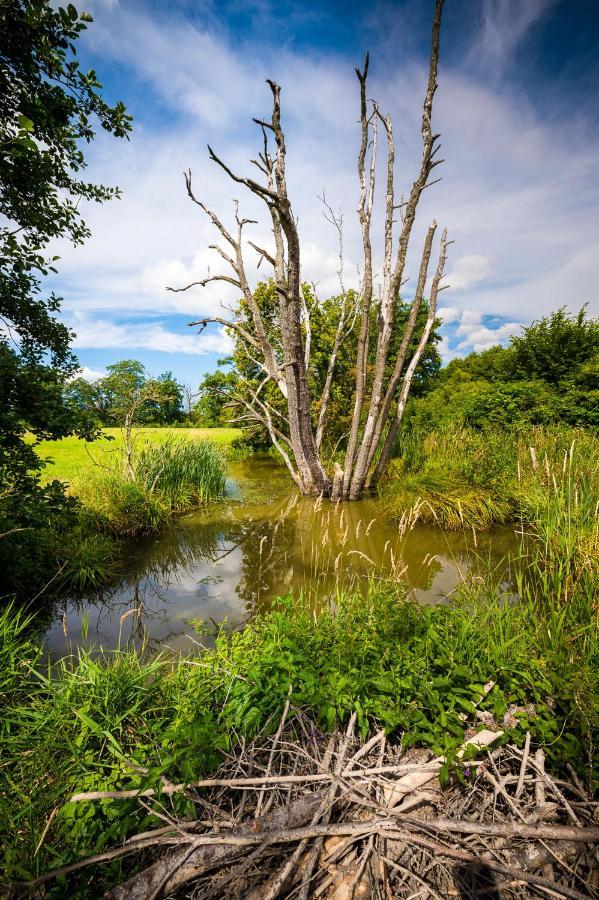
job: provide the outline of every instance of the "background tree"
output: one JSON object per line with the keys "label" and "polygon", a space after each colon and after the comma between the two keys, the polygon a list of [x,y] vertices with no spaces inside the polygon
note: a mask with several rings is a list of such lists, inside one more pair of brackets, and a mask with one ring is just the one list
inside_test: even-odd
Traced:
{"label": "background tree", "polygon": [[[310,385],[313,336],[312,315],[319,308],[306,293],[302,280],[300,239],[286,183],[286,143],[281,118],[281,88],[269,80],[273,103],[270,121],[255,119],[263,134],[263,149],[254,163],[262,175],[262,182],[235,174],[209,147],[210,156],[230,177],[264,201],[271,219],[275,248],[251,247],[274,272],[275,302],[262,309],[248,281],[244,264],[243,229],[251,222],[235,212],[235,231],[231,231],[194,193],[190,171],[185,177],[188,196],[208,215],[226,245],[215,248],[231,269],[225,274],[213,275],[192,284],[203,286],[213,281],[225,281],[237,287],[243,298],[239,311],[249,313],[249,326],[238,313],[234,318],[206,317],[194,323],[205,327],[210,321],[227,325],[246,346],[246,354],[264,374],[257,391],[246,383],[251,398],[247,405],[247,415],[262,423],[302,493],[356,499],[377,482],[386,467],[414,377],[435,323],[437,300],[446,259],[447,235],[441,235],[438,260],[428,295],[428,316],[415,351],[408,356],[422,304],[437,224],[431,223],[424,243],[414,299],[406,323],[399,323],[397,313],[409,246],[419,201],[434,169],[442,160],[437,159],[439,135],[432,131],[432,104],[437,85],[440,28],[443,0],[435,0],[428,79],[423,107],[421,166],[406,201],[398,204],[394,184],[394,143],[391,118],[381,112],[377,103],[367,99],[368,54],[362,71],[356,70],[360,89],[360,144],[357,163],[360,191],[358,210],[363,246],[362,278],[353,314],[357,320],[357,339],[353,373],[351,422],[341,461],[323,456],[323,436],[330,421],[328,408],[340,350],[352,318],[351,300],[343,285],[343,253],[340,247],[340,282],[342,301],[338,311],[333,350],[327,369],[318,422],[314,423],[314,397]],[[380,295],[375,297],[371,229],[375,192],[378,127],[384,131],[387,157],[383,225],[383,266]],[[284,403],[284,414],[265,399],[266,388],[276,386]],[[341,239],[343,224],[333,217]],[[376,320],[376,333],[372,334],[373,314]]]}
{"label": "background tree", "polygon": [[197,395],[197,399],[192,410],[192,417],[195,424],[200,427],[222,427],[230,426],[234,413],[232,407],[234,402],[235,389],[239,387],[236,373],[231,370],[225,371],[219,369],[212,373],[207,373],[200,383]]}
{"label": "background tree", "polygon": [[408,426],[419,432],[434,430],[445,425],[467,426],[479,429],[496,426],[509,429],[531,425],[545,425],[561,422],[578,426],[599,426],[599,320],[587,318],[584,306],[578,313],[570,315],[562,308],[522,329],[522,334],[511,337],[508,347],[495,346],[481,353],[470,353],[466,357],[454,359],[432,379],[430,392],[420,399],[413,399],[408,410]]}
{"label": "background tree", "polygon": [[76,59],[76,41],[91,19],[87,14],[79,15],[74,7],[57,8],[47,0],[1,0],[0,5],[0,442],[0,532],[12,534],[0,542],[0,570],[15,568],[17,559],[30,559],[30,587],[45,563],[35,554],[43,542],[31,535],[44,523],[48,526],[59,514],[60,487],[39,487],[40,461],[25,438],[27,430],[37,439],[58,438],[71,433],[93,434],[88,416],[81,419],[65,399],[63,386],[79,365],[70,350],[71,333],[55,316],[61,302],[57,296],[42,294],[42,281],[49,271],[55,271],[56,258],[47,258],[48,241],[65,237],[78,245],[89,233],[77,207],[82,199],[102,202],[117,196],[117,189],[89,183],[82,179],[85,162],[83,147],[92,140],[97,126],[121,138],[130,130],[130,118],[120,102],[111,107],[102,98],[96,73],[82,71]]}
{"label": "background tree", "polygon": [[[144,421],[144,413],[149,409],[154,417],[159,415],[159,411],[164,405],[172,410],[173,404],[180,413],[181,394],[179,385],[174,380],[170,372],[157,379],[149,378],[142,363],[135,360],[124,360],[107,367],[108,375],[99,381],[97,389],[101,392],[104,415],[107,421],[123,429],[124,441],[125,471],[128,478],[133,480],[135,476],[133,428]],[[174,388],[175,393],[169,393]]]}
{"label": "background tree", "polygon": [[[311,286],[303,285],[304,298],[311,312],[311,362],[308,379],[312,400],[311,416],[316,432],[316,442],[330,457],[348,436],[351,425],[353,406],[352,388],[355,378],[355,364],[358,336],[358,324],[355,316],[351,317],[343,340],[335,350],[338,325],[344,300],[340,295],[317,303]],[[207,426],[221,424],[227,420],[245,425],[245,440],[254,447],[267,447],[270,441],[268,430],[254,414],[253,397],[258,396],[271,412],[274,425],[289,438],[285,428],[285,400],[277,386],[270,380],[265,383],[263,371],[244,340],[232,331],[235,347],[231,358],[232,368],[226,372],[218,371],[205,377],[200,387],[202,397],[196,408],[203,411],[202,424]],[[441,322],[436,319],[414,374],[412,391],[415,396],[421,395],[433,381],[441,366],[441,359],[435,345],[441,340],[438,332]],[[275,345],[277,339],[276,312],[276,284],[272,281],[257,285],[254,296],[266,326],[268,339]],[[424,300],[418,312],[408,354],[410,359],[420,341],[429,313],[428,303]],[[411,305],[400,300],[395,311],[399,327],[389,356],[394,357],[399,350],[400,336],[408,321]],[[375,359],[374,350],[377,325],[375,310],[371,312],[370,332],[372,337],[367,379],[370,385]],[[251,327],[250,314],[242,299],[237,310],[237,319],[246,329]],[[319,430],[325,392],[328,396],[326,432]],[[327,388],[330,360],[336,354],[335,377]],[[355,308],[358,296],[351,294],[348,302]]]}
{"label": "background tree", "polygon": [[595,357],[599,352],[599,320],[587,318],[586,305],[575,315],[569,315],[564,307],[524,328],[522,335],[513,337],[510,342],[510,352],[508,360],[509,370],[514,377],[535,377],[555,385],[570,376],[572,372]]}

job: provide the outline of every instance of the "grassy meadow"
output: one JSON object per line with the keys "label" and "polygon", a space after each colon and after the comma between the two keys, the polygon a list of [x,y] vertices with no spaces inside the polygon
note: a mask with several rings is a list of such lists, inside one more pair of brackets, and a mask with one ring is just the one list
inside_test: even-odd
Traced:
{"label": "grassy meadow", "polygon": [[[74,436],[55,441],[42,441],[36,446],[36,450],[41,459],[46,460],[49,464],[43,469],[42,480],[46,482],[56,479],[75,484],[93,470],[95,462],[102,466],[108,465],[112,467],[122,454],[124,443],[122,428],[105,428],[102,433],[106,436],[90,443]],[[234,440],[241,435],[240,430],[233,428],[197,428],[142,427],[134,429],[136,447],[140,449],[145,445],[155,445],[163,443],[170,438],[190,440],[207,440],[223,449],[229,448]]]}

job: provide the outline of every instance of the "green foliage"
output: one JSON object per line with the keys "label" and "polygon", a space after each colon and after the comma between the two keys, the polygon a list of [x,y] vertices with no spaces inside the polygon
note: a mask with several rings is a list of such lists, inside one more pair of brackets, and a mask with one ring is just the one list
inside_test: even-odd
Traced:
{"label": "green foliage", "polygon": [[61,545],[70,531],[77,524],[78,504],[74,498],[65,496],[62,483],[55,481],[40,488],[36,477],[22,477],[17,480],[12,474],[4,472],[5,479],[0,497],[0,521],[3,529],[0,539],[0,600],[13,595],[24,600],[31,599],[43,591],[56,574],[60,565],[59,558]]}
{"label": "green foliage", "polygon": [[[206,373],[199,386],[199,397],[192,410],[192,421],[200,427],[216,427],[229,425],[233,414],[228,405],[229,401],[227,394],[235,385],[235,374],[231,371],[224,371],[219,369],[213,373]],[[218,361],[224,365],[228,360]]]}
{"label": "green foliage", "polygon": [[207,441],[174,440],[170,439],[157,446],[148,446],[139,453],[136,464],[136,479],[148,492],[159,494],[174,510],[183,509],[222,496],[225,484],[224,459],[214,445]]}
{"label": "green foliage", "polygon": [[552,314],[533,323],[525,329],[522,335],[513,337],[510,342],[508,367],[517,379],[538,378],[550,384],[557,385],[570,377],[571,373],[590,361],[599,354],[599,320],[586,318],[586,306],[580,310],[578,314],[570,316],[563,307]]}
{"label": "green foliage", "polygon": [[380,506],[390,515],[400,518],[411,509],[420,521],[452,529],[469,528],[482,529],[508,521],[514,514],[514,484],[517,473],[515,458],[517,440],[513,434],[491,429],[482,432],[449,425],[429,433],[406,429],[400,433],[396,451],[399,455],[391,464],[380,488]]}
{"label": "green foliage", "polygon": [[[115,189],[85,182],[80,175],[85,167],[84,144],[92,141],[96,124],[118,137],[126,137],[131,123],[121,102],[111,107],[102,98],[96,72],[82,72],[76,59],[76,41],[92,18],[78,14],[74,7],[57,8],[47,0],[4,0],[0,5],[0,286],[0,318],[4,325],[0,341],[0,532],[11,537],[0,538],[3,570],[2,594],[27,585],[34,592],[54,574],[51,536],[47,531],[49,510],[60,520],[69,501],[58,498],[59,488],[40,488],[39,480],[40,461],[24,438],[27,431],[38,439],[55,439],[70,434],[94,434],[88,417],[76,414],[63,397],[63,387],[78,365],[70,350],[71,332],[54,317],[61,303],[57,296],[41,297],[42,280],[55,269],[56,257],[48,258],[48,242],[63,237],[80,244],[89,234],[78,208],[81,200],[102,202],[118,195]],[[30,533],[44,523],[37,546]]]}
{"label": "green foliage", "polygon": [[[31,629],[34,617],[11,602],[0,610],[0,707],[4,710],[26,695],[26,690],[30,683],[32,670],[41,657],[42,649],[32,636]],[[3,739],[10,736],[10,721],[2,717],[0,721],[0,734]]]}
{"label": "green foliage", "polygon": [[118,550],[116,543],[108,535],[95,532],[87,514],[83,513],[77,526],[67,532],[56,549],[56,560],[58,564],[58,570],[53,587],[53,593],[78,593],[98,587],[107,582],[115,573]]}
{"label": "green foliage", "polygon": [[86,165],[82,145],[93,140],[96,123],[119,138],[127,135],[131,121],[120,101],[113,108],[103,100],[95,71],[82,72],[76,57],[76,42],[92,18],[85,14],[79,15],[73,6],[57,9],[47,0],[4,0],[0,6],[0,177],[0,213],[5,221],[0,232],[0,315],[13,326],[21,341],[21,353],[27,358],[40,360],[49,352],[52,364],[62,371],[72,370],[74,361],[69,352],[70,332],[53,318],[60,301],[53,295],[45,301],[37,297],[41,278],[52,268],[56,258],[49,260],[42,255],[51,239],[65,237],[78,244],[90,235],[78,209],[80,199],[102,202],[117,195],[117,190],[81,181],[81,173]]}
{"label": "green foliage", "polygon": [[472,353],[463,359],[453,359],[431,383],[433,389],[424,397],[411,399],[406,412],[406,420],[412,427],[422,430],[437,429],[449,424],[483,429],[490,426],[512,429],[528,426],[564,422],[572,425],[599,426],[599,322],[595,319],[587,319],[584,307],[576,316],[569,316],[563,308],[523,329],[523,334],[512,338],[508,348],[495,347],[480,354]]}

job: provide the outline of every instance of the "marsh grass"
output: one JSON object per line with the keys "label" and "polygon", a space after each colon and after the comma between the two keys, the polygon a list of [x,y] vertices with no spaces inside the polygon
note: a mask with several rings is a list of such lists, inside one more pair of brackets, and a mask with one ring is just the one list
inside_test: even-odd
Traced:
{"label": "marsh grass", "polygon": [[158,495],[176,511],[223,496],[225,484],[225,473],[223,456],[214,445],[206,441],[192,441],[169,439],[163,443],[152,447],[147,446],[140,451],[136,463],[136,481],[144,487],[149,493]]}
{"label": "marsh grass", "polygon": [[[550,498],[547,492],[554,482],[570,489],[564,496],[572,504],[592,505],[587,514],[596,515],[597,491],[598,445],[596,434],[589,430],[560,427],[549,428],[531,427],[511,432],[495,429],[477,430],[446,425],[437,431],[425,434],[410,430],[400,435],[396,447],[398,454],[380,488],[380,506],[384,512],[398,519],[408,510],[417,508],[419,521],[451,529],[483,529],[528,517],[541,520],[536,511],[543,511],[545,519],[556,513],[555,504],[546,506]],[[575,447],[576,463],[563,468],[571,447]],[[561,527],[556,520],[555,531],[562,534]],[[561,483],[567,473],[567,483]]]}
{"label": "marsh grass", "polygon": [[96,530],[113,536],[129,538],[157,533],[171,521],[173,514],[223,495],[225,484],[225,464],[223,455],[211,442],[169,439],[159,444],[145,444],[135,455],[135,477],[132,481],[125,476],[120,460],[109,467],[97,468],[91,477],[77,486],[78,494],[86,512],[88,524]]}

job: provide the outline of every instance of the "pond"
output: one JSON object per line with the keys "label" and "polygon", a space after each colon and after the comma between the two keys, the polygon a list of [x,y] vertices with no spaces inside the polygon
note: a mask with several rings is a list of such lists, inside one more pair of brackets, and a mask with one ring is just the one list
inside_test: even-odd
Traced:
{"label": "pond", "polygon": [[345,504],[299,497],[285,469],[269,457],[253,457],[247,461],[230,463],[226,498],[181,517],[166,533],[131,544],[117,581],[102,593],[59,602],[45,638],[49,653],[56,657],[71,653],[80,645],[102,646],[106,651],[128,643],[187,654],[197,646],[199,622],[213,632],[224,619],[235,627],[283,593],[304,591],[323,601],[343,585],[365,591],[370,579],[404,579],[420,603],[436,603],[451,595],[468,571],[492,567],[507,594],[511,591],[507,555],[518,547],[513,528],[500,528],[475,536],[469,532],[447,532],[428,527],[403,528],[382,514],[374,498]]}

